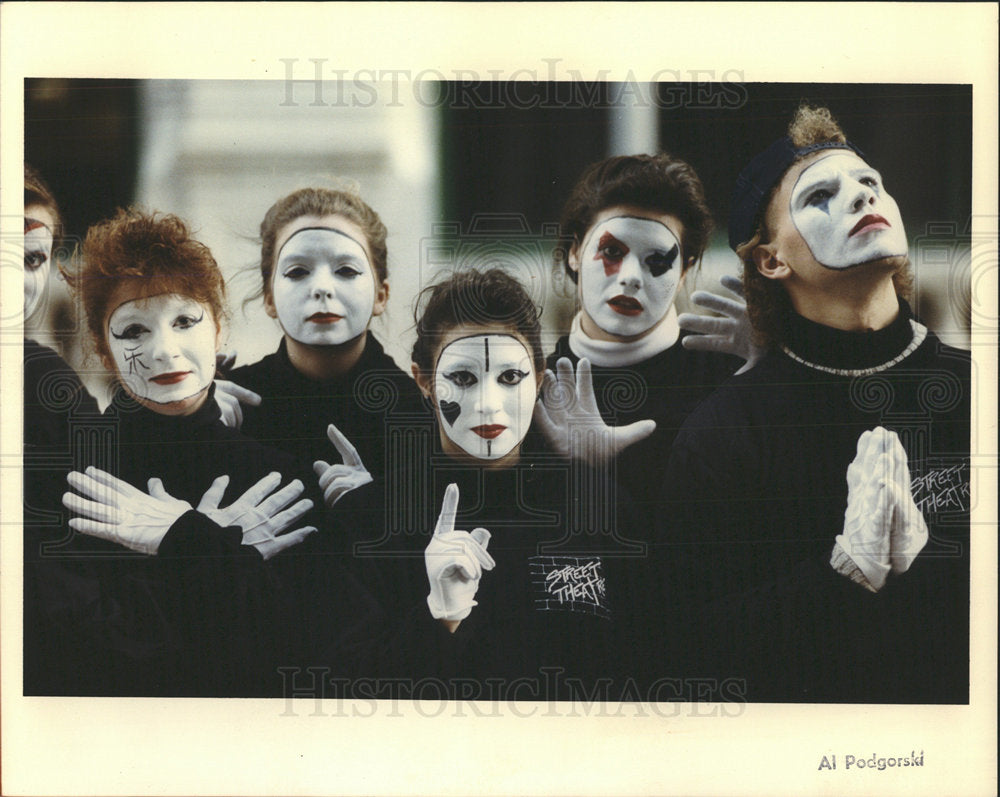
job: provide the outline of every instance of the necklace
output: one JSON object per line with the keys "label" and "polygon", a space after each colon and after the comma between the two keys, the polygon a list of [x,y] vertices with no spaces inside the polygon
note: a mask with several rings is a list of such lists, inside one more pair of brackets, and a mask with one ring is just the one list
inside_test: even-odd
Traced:
{"label": "necklace", "polygon": [[888,361],[872,367],[860,369],[838,369],[810,362],[794,353],[788,346],[783,344],[782,348],[785,354],[797,362],[812,369],[835,375],[855,377],[865,376],[887,370],[903,360],[915,351],[925,340],[927,333],[927,327],[910,318],[910,323],[913,333],[913,338],[907,347],[895,357]]}

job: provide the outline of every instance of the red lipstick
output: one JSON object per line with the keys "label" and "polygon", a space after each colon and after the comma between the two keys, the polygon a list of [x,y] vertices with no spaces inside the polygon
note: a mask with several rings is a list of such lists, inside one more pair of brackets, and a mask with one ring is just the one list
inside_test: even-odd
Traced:
{"label": "red lipstick", "polygon": [[482,425],[480,426],[472,427],[472,431],[484,439],[491,440],[496,438],[508,428],[503,425]]}
{"label": "red lipstick", "polygon": [[150,380],[160,385],[170,385],[178,383],[184,380],[191,372],[173,372],[151,377]]}
{"label": "red lipstick", "polygon": [[342,316],[332,313],[325,313],[317,312],[307,318],[307,321],[322,324],[330,324],[335,323],[343,318]]}
{"label": "red lipstick", "polygon": [[889,229],[891,225],[881,216],[877,214],[868,214],[861,219],[852,229],[849,233],[849,238],[857,234],[884,229]]}
{"label": "red lipstick", "polygon": [[607,303],[614,312],[627,316],[639,316],[643,311],[643,307],[641,303],[634,298],[623,295],[618,295],[607,301]]}

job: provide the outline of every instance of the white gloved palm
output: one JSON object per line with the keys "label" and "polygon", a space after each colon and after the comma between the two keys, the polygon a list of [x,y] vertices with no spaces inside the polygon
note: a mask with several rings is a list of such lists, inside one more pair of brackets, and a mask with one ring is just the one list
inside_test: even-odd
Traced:
{"label": "white gloved palm", "polygon": [[373,478],[364,465],[355,447],[339,430],[335,425],[328,425],[328,437],[342,457],[342,464],[330,464],[324,461],[314,461],[314,471],[319,478],[319,484],[324,496],[324,502],[328,508],[332,508],[343,495],[356,488],[372,482]]}
{"label": "white gloved palm", "polygon": [[594,391],[591,364],[587,358],[580,359],[574,376],[572,361],[562,356],[557,362],[555,375],[550,369],[545,372],[542,395],[534,410],[534,419],[549,444],[560,455],[595,466],[609,462],[620,454],[625,448],[648,437],[655,431],[656,423],[650,419],[616,427],[608,426],[600,415]]}
{"label": "white gloved palm", "polygon": [[927,526],[912,498],[907,456],[896,434],[881,426],[872,431],[866,431],[859,438],[856,457],[847,469],[848,499],[843,532],[836,539],[831,564],[837,571],[875,592],[882,588],[890,572],[904,573],[927,541]]}
{"label": "white gloved palm", "polygon": [[457,485],[452,483],[446,489],[440,514],[430,542],[425,550],[424,557],[430,588],[427,601],[431,614],[435,619],[460,621],[468,617],[473,606],[477,605],[475,597],[483,570],[492,570],[496,563],[486,550],[491,535],[486,529],[476,528],[471,533],[454,529],[459,493]]}
{"label": "white gloved palm", "polygon": [[709,316],[692,313],[682,313],[678,318],[679,325],[690,332],[697,333],[683,337],[682,344],[686,349],[709,351],[735,355],[746,362],[736,373],[743,373],[750,370],[763,355],[766,350],[754,344],[752,326],[748,317],[742,281],[734,275],[724,275],[721,279],[721,285],[738,296],[735,300],[722,295],[700,290],[691,294],[691,301],[698,306],[720,314],[720,316]]}
{"label": "white gloved palm", "polygon": [[67,492],[62,500],[65,507],[80,516],[69,519],[69,526],[79,532],[123,545],[133,550],[150,555],[156,554],[164,536],[177,519],[192,508],[189,503],[164,494],[154,495],[145,493],[128,483],[94,467],[88,467],[85,473],[73,472],[67,476],[68,483],[87,498]]}
{"label": "white gloved palm", "polygon": [[[243,531],[242,544],[255,547],[265,560],[300,542],[317,529],[310,526],[281,534],[312,508],[314,502],[305,498],[290,506],[304,491],[303,483],[296,479],[281,489],[276,491],[281,481],[280,473],[271,473],[259,481],[226,508],[218,506],[229,482],[228,474],[216,478],[200,500],[197,509],[222,527],[237,526]],[[158,495],[166,495],[161,483],[150,480],[150,490]]]}

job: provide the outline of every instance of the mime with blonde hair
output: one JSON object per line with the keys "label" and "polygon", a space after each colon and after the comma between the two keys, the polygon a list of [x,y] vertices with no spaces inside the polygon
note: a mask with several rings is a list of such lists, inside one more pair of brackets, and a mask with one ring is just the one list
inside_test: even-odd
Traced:
{"label": "mime with blonde hair", "polygon": [[742,679],[750,701],[965,702],[968,697],[970,355],[946,345],[912,314],[906,299],[911,280],[907,238],[899,208],[870,159],[847,139],[827,109],[803,106],[796,114],[786,136],[755,157],[738,177],[729,218],[729,242],[742,261],[748,312],[767,353],[752,370],[725,383],[690,416],[674,443],[665,481],[664,535],[671,541],[660,553],[673,576],[662,583],[679,621],[663,636],[676,651],[678,632],[687,634],[691,672]]}

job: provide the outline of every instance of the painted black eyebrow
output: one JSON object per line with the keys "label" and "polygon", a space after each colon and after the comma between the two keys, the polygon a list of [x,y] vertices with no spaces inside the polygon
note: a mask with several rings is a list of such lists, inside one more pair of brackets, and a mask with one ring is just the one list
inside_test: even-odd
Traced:
{"label": "painted black eyebrow", "polygon": [[280,259],[281,252],[294,237],[303,232],[312,231],[329,231],[345,237],[360,246],[365,255],[366,259],[368,259],[367,247],[350,235],[335,228],[319,226],[309,227],[298,229],[284,242],[275,257],[274,262],[277,263]]}
{"label": "painted black eyebrow", "polygon": [[456,342],[474,337],[487,337],[491,336],[502,337],[509,337],[521,344],[529,354],[529,358],[534,355],[529,346],[515,336],[508,333],[481,333],[477,334],[466,335],[455,339],[449,342],[448,346],[443,347],[439,353],[434,365],[434,370],[438,369],[441,354],[451,345]]}
{"label": "painted black eyebrow", "polygon": [[[599,224],[603,224],[618,219],[630,219],[658,224],[666,230],[673,238],[679,242],[677,235],[664,223],[656,219],[631,215],[621,215],[602,220]],[[589,235],[585,242],[585,245],[590,238]]]}

